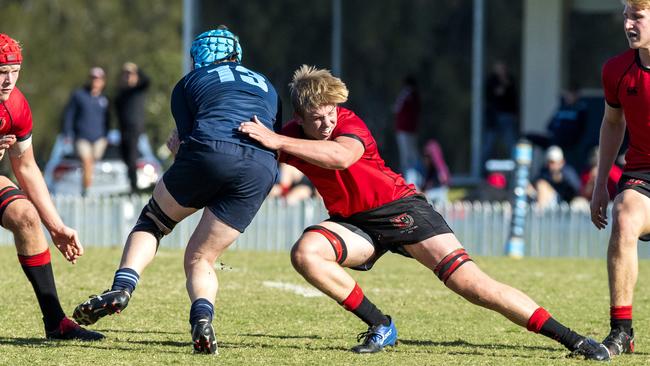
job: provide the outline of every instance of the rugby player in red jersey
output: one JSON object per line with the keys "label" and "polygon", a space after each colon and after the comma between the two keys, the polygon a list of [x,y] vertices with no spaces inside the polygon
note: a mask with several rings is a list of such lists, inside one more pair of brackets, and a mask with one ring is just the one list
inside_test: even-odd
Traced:
{"label": "rugby player in red jersey", "polygon": [[302,65],[295,73],[290,85],[292,102],[296,118],[285,125],[280,135],[259,124],[256,118],[240,125],[240,130],[269,148],[281,151],[280,160],[295,166],[309,178],[322,196],[331,217],[325,221],[307,228],[291,250],[291,259],[294,267],[306,280],[368,324],[368,331],[362,334],[363,342],[351,349],[358,353],[373,353],[395,344],[398,336],[394,320],[376,307],[343,267],[368,271],[387,250],[413,258],[434,272],[445,285],[471,302],[498,312],[516,324],[556,340],[570,350],[572,356],[598,360],[609,360],[608,351],[604,346],[567,328],[555,320],[549,313],[520,291],[494,280],[481,271],[471,259],[444,220],[415,188],[387,167],[378,153],[377,144],[363,121],[351,111],[337,105],[347,100],[348,91],[344,83],[326,71]]}
{"label": "rugby player in red jersey", "polygon": [[637,248],[638,240],[650,241],[650,126],[648,122],[650,118],[650,0],[624,0],[623,25],[630,49],[607,61],[602,70],[602,81],[605,94],[605,109],[600,134],[598,171],[591,203],[591,220],[598,229],[604,229],[608,223],[607,210],[609,199],[606,180],[617,156],[627,127],[629,139],[629,147],[625,156],[626,163],[623,169],[623,174],[618,184],[618,193],[614,200],[612,214],[612,229],[609,241],[607,256],[610,298],[610,333],[602,342],[609,348],[611,355],[634,352],[634,335],[632,325],[632,309],[634,288],[638,275],[638,259]]}
{"label": "rugby player in red jersey", "polygon": [[54,206],[40,171],[35,161],[32,145],[32,117],[30,108],[24,96],[15,85],[21,71],[22,55],[20,46],[16,41],[5,34],[0,34],[0,160],[7,150],[13,171],[22,189],[18,188],[9,178],[0,175],[0,215],[1,225],[13,233],[19,261],[27,277],[32,285],[42,312],[46,337],[52,339],[98,340],[104,338],[102,334],[84,329],[66,317],[58,298],[50,258],[48,243],[41,229],[41,222],[45,225],[56,247],[60,250],[67,260],[73,263],[83,254],[83,248],[78,240],[76,231],[64,225]]}

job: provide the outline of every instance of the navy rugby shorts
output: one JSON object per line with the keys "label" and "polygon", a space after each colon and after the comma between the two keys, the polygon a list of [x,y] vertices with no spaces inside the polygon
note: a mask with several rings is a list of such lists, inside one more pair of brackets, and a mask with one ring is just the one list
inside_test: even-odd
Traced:
{"label": "navy rugby shorts", "polygon": [[[626,172],[622,174],[617,187],[619,193],[627,189],[631,189],[636,191],[650,198],[650,172]],[[639,240],[646,241],[650,241],[650,233],[639,237]]]}
{"label": "navy rugby shorts", "polygon": [[200,209],[206,207],[220,220],[242,233],[252,220],[270,191],[278,175],[277,162],[272,153],[247,146],[224,141],[199,141],[190,139],[182,144],[173,164],[164,174],[163,181],[169,192],[180,205]]}

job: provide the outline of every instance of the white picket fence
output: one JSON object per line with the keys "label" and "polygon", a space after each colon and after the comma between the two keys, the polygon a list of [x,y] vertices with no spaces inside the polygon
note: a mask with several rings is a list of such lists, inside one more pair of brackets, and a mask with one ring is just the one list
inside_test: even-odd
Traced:
{"label": "white picket fence", "polygon": [[[605,258],[610,228],[599,231],[591,224],[587,207],[561,205],[552,209],[540,210],[533,206],[528,210],[525,240],[526,244],[525,255],[533,257],[578,257]],[[98,246],[122,246],[142,208],[148,202],[149,196],[96,197],[54,196],[54,202],[66,224],[78,230],[81,242],[87,247]],[[269,199],[264,204],[251,224],[230,250],[288,251],[305,227],[319,222],[326,218],[327,213],[320,199],[308,200],[296,206],[288,206],[281,200]],[[435,206],[471,255],[499,256],[504,254],[504,247],[509,231],[511,208],[509,203],[484,203],[454,202]],[[183,248],[200,218],[202,212],[198,212],[177,225],[174,231],[161,241],[161,246],[169,248]],[[13,245],[13,235],[8,230],[0,230],[0,245]],[[638,251],[641,258],[650,258],[650,249],[642,241]]]}

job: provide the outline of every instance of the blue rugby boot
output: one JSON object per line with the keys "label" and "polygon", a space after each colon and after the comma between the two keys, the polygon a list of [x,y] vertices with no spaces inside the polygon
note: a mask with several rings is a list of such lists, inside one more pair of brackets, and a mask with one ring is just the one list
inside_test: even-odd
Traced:
{"label": "blue rugby boot", "polygon": [[363,343],[352,348],[351,350],[356,353],[375,353],[380,351],[387,346],[395,346],[397,341],[397,330],[391,317],[387,316],[390,321],[389,326],[381,325],[370,326],[367,331],[359,334],[357,338],[357,341],[364,339]]}

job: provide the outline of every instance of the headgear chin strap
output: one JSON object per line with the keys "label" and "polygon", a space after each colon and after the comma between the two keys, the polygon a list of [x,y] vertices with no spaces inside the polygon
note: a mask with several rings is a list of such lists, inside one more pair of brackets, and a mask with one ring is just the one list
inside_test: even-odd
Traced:
{"label": "headgear chin strap", "polygon": [[220,28],[202,33],[195,38],[190,49],[190,54],[193,60],[195,69],[202,67],[208,66],[217,62],[229,59],[235,57],[237,62],[241,62],[243,53],[238,37],[225,27]]}
{"label": "headgear chin strap", "polygon": [[0,65],[4,65],[21,64],[23,59],[20,46],[15,40],[5,34],[0,33]]}

